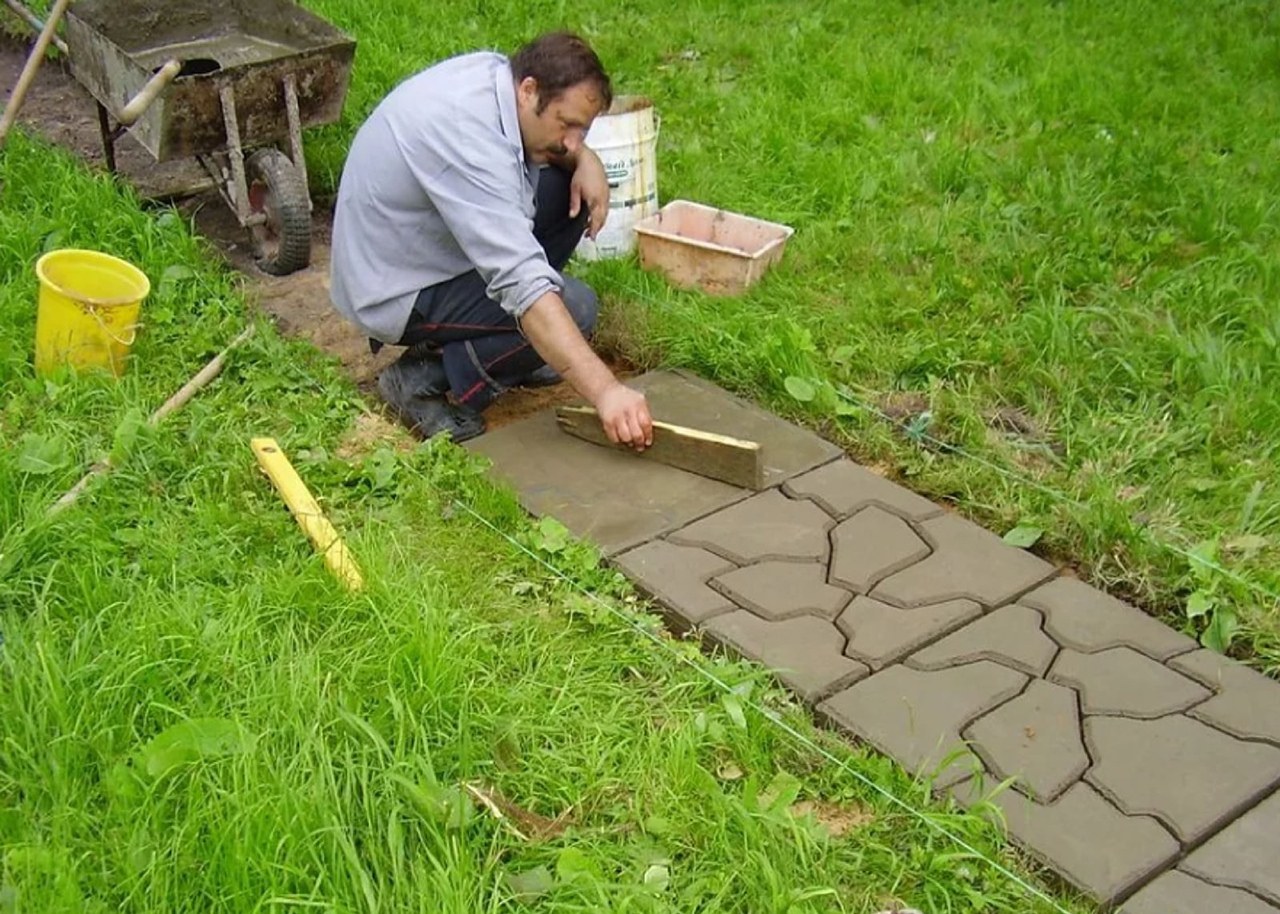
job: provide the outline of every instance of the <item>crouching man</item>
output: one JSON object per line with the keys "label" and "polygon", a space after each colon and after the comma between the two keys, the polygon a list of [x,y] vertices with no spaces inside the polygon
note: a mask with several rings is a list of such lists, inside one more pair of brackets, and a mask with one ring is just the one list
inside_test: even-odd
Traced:
{"label": "crouching man", "polygon": [[593,120],[611,104],[611,83],[595,52],[575,35],[554,32],[535,39],[511,58],[483,51],[446,60],[404,81],[377,106],[355,137],[341,177],[333,227],[331,293],[336,309],[369,336],[375,351],[386,343],[407,348],[377,380],[380,394],[405,422],[425,438],[444,432],[459,442],[484,432],[483,410],[511,386],[565,382],[595,407],[609,439],[641,449],[652,443],[652,422],[644,395],[620,382],[589,346],[600,300],[587,285],[561,272],[584,233],[593,238],[607,218],[609,190],[603,166],[583,142]]}

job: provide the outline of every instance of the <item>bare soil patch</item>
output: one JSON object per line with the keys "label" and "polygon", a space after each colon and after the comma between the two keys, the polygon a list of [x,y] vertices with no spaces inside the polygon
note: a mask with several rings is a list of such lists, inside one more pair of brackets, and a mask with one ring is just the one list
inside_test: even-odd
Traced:
{"label": "bare soil patch", "polygon": [[[195,160],[160,163],[126,134],[116,142],[117,171],[144,199],[170,201],[191,218],[197,229],[242,277],[241,287],[248,300],[270,316],[284,335],[304,339],[338,359],[344,370],[369,398],[372,409],[381,411],[375,388],[377,374],[399,356],[399,347],[384,347],[376,357],[371,352],[366,338],[331,307],[328,288],[332,211],[331,202],[316,201],[312,217],[312,262],[308,268],[284,277],[271,276],[256,268],[248,236]],[[45,60],[18,118],[24,127],[75,153],[92,167],[105,168],[95,101],[59,60]],[[484,413],[490,429],[497,428],[546,408],[579,399],[566,384],[553,387],[510,391]],[[29,45],[0,33],[0,85],[14,85],[25,63]],[[606,353],[606,361],[623,377],[636,373],[631,365]],[[367,430],[353,433],[362,439]]]}

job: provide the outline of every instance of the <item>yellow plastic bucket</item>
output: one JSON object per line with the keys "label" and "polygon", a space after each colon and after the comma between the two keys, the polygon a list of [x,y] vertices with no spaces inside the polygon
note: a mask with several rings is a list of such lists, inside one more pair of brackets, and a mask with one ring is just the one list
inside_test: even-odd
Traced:
{"label": "yellow plastic bucket", "polygon": [[130,263],[106,254],[90,250],[64,249],[47,253],[37,261],[36,270],[39,282],[35,353],[35,368],[38,375],[46,375],[67,364],[79,369],[106,369],[117,377],[123,374],[128,356],[136,335],[140,306],[151,290],[147,276]]}

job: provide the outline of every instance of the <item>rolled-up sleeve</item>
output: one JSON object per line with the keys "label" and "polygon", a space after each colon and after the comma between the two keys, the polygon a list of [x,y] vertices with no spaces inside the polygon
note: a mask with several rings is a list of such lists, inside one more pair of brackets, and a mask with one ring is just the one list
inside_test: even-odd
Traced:
{"label": "rolled-up sleeve", "polygon": [[563,293],[563,280],[548,262],[543,248],[533,234],[532,221],[519,202],[526,191],[520,162],[500,131],[457,122],[429,137],[421,134],[398,138],[408,165],[459,246],[486,283],[487,294],[518,320],[533,303],[548,292]]}

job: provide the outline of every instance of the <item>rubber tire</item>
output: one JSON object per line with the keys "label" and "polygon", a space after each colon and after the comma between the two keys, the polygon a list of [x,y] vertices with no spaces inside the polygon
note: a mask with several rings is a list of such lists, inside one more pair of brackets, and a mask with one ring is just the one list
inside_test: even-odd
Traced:
{"label": "rubber tire", "polygon": [[309,191],[299,171],[287,155],[278,149],[269,147],[254,151],[246,160],[246,177],[250,185],[259,182],[265,185],[267,196],[277,211],[279,219],[279,235],[277,248],[273,256],[258,256],[258,267],[270,275],[286,275],[309,266],[311,256],[311,214]]}

